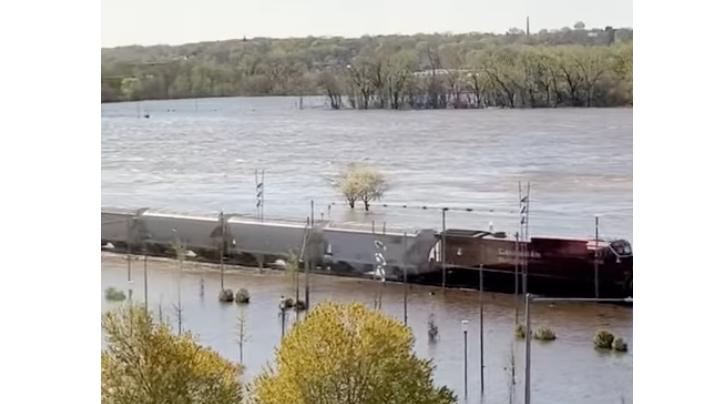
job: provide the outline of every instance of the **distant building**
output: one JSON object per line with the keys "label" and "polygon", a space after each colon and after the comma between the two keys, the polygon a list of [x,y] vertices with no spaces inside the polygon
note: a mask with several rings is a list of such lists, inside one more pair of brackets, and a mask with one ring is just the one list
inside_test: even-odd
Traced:
{"label": "distant building", "polygon": [[423,77],[442,76],[446,76],[450,74],[457,73],[467,73],[471,70],[463,69],[429,69],[427,70],[418,71],[413,73],[413,76],[419,77]]}

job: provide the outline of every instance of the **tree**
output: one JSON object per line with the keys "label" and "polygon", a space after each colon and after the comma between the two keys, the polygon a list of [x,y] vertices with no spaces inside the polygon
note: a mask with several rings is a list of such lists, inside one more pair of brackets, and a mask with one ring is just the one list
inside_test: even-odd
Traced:
{"label": "tree", "polygon": [[[522,29],[514,28],[502,35],[470,33],[464,34],[420,34],[411,36],[395,35],[355,38],[300,38],[278,39],[260,38],[159,47],[132,46],[101,50],[102,101],[113,101],[210,96],[265,95],[326,95],[331,109],[354,108],[422,109],[429,108],[504,106],[512,107],[551,106],[593,106],[628,105],[632,103],[631,78],[626,72],[627,60],[632,59],[632,47],[621,47],[622,42],[631,44],[633,31],[625,29],[608,29],[605,35],[590,36],[582,22],[574,29],[568,27],[526,35]],[[599,52],[605,61],[604,72],[598,78],[588,65],[575,62],[598,57]],[[478,72],[477,76],[468,76],[468,72]]]}
{"label": "tree", "polygon": [[121,91],[124,96],[126,100],[131,100],[136,98],[141,88],[141,84],[139,79],[131,77],[126,77],[121,82]]}
{"label": "tree", "polygon": [[356,201],[361,200],[364,204],[366,211],[369,211],[369,205],[371,201],[378,200],[382,198],[388,186],[384,175],[374,168],[362,165],[354,164],[350,164],[342,174],[342,178],[338,186],[340,191],[349,204],[350,208],[354,208]]}
{"label": "tree", "polygon": [[326,71],[321,73],[319,77],[319,84],[324,90],[329,99],[331,108],[337,110],[342,106],[342,95],[341,90],[336,78],[332,73]]}
{"label": "tree", "polygon": [[417,358],[412,351],[414,339],[409,328],[378,311],[370,310],[360,304],[337,304],[326,302],[317,306],[303,321],[298,323],[284,339],[276,354],[274,368],[268,368],[253,382],[258,402],[265,404],[284,403],[394,403],[452,403],[456,399],[452,392],[445,387],[439,388],[433,385],[432,376],[433,366],[431,361]]}
{"label": "tree", "polygon": [[579,21],[574,24],[574,29],[578,30],[582,30],[585,29],[585,23],[583,21]]}
{"label": "tree", "polygon": [[242,402],[242,387],[239,381],[241,367],[224,359],[217,353],[198,344],[189,332],[175,336],[165,323],[154,323],[149,313],[142,307],[132,306],[104,314],[102,326],[108,347],[101,353],[102,375],[101,397],[103,402],[123,404],[147,403],[151,404],[202,403],[219,404]]}

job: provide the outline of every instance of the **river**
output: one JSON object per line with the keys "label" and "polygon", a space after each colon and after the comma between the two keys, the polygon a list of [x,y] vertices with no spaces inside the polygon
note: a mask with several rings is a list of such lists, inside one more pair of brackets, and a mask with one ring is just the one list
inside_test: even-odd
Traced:
{"label": "river", "polygon": [[[487,228],[492,221],[497,229],[513,234],[518,228],[518,181],[531,181],[530,235],[584,237],[594,234],[594,215],[601,215],[601,237],[632,239],[632,108],[599,109],[459,110],[414,111],[335,111],[324,108],[324,98],[305,97],[304,110],[297,107],[298,97],[237,98],[157,101],[102,104],[102,206],[128,208],[149,207],[164,211],[212,214],[224,212],[255,213],[254,169],[265,168],[265,215],[302,219],[309,214],[309,200],[315,200],[315,215],[338,221],[360,221],[421,228],[440,228],[440,210],[416,208],[422,206],[472,208],[472,213],[451,211],[447,217],[449,227]],[[408,204],[408,208],[377,206],[369,213],[345,209],[332,185],[335,175],[350,162],[364,162],[379,168],[389,177],[390,187],[383,200],[391,205]]]}
{"label": "river", "polygon": [[[532,341],[532,402],[540,404],[579,403],[631,403],[633,374],[632,313],[630,308],[608,305],[582,304],[540,304],[531,309],[533,327],[548,326],[558,335],[553,342]],[[177,322],[173,307],[181,296],[182,328],[191,330],[203,344],[211,347],[230,360],[239,361],[237,318],[243,312],[248,330],[244,350],[245,380],[251,380],[272,357],[281,337],[281,324],[277,306],[280,295],[293,296],[292,278],[279,272],[270,270],[261,275],[253,269],[229,269],[225,277],[225,287],[235,289],[246,287],[252,296],[249,305],[221,304],[217,299],[221,276],[214,265],[186,262],[181,273],[176,261],[152,257],[149,261],[149,308],[157,317],[159,309],[175,329]],[[479,309],[477,292],[449,290],[443,295],[438,288],[415,285],[410,288],[408,302],[409,324],[416,338],[414,350],[420,357],[432,359],[436,367],[434,377],[437,384],[451,387],[463,401],[463,339],[461,320],[469,320],[469,403],[480,403]],[[484,293],[485,387],[484,403],[507,403],[511,350],[514,350],[517,376],[513,402],[521,403],[523,398],[524,342],[513,338],[515,301],[512,295]],[[310,284],[312,305],[328,298],[337,302],[359,302],[372,306],[376,284],[369,280],[313,275]],[[125,303],[105,301],[103,291],[110,286],[128,290],[125,256],[102,253],[101,306],[104,313]],[[623,337],[629,344],[629,353],[600,352],[593,348],[592,336],[601,327]],[[389,283],[384,286],[383,309],[387,314],[403,320],[403,285]],[[143,302],[143,265],[138,256],[132,260],[133,298],[135,302]],[[434,315],[440,334],[439,342],[432,344],[427,340],[427,325],[430,314]],[[295,315],[290,312],[290,323]]]}

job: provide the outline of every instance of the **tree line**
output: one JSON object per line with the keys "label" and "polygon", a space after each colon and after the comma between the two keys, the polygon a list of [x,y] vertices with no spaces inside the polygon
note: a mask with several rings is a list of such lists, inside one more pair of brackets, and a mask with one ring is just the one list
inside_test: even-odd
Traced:
{"label": "tree line", "polygon": [[391,109],[483,108],[490,107],[525,108],[571,106],[583,107],[632,105],[633,52],[632,33],[619,36],[620,30],[587,30],[577,23],[577,28],[527,34],[516,28],[503,35],[473,33],[456,35],[440,34],[397,35],[354,38],[300,38],[276,39],[260,38],[170,46],[102,48],[102,102],[114,101],[202,97],[276,95],[325,95],[330,108]]}

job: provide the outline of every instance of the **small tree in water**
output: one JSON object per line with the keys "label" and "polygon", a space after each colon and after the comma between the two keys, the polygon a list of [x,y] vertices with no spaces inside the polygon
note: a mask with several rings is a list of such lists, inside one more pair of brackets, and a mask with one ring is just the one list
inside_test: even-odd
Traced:
{"label": "small tree in water", "polygon": [[361,200],[365,206],[365,211],[369,211],[369,205],[371,201],[380,200],[389,186],[383,174],[374,168],[363,165],[355,164],[350,164],[341,175],[342,178],[339,184],[338,188],[349,204],[350,208],[354,208],[356,201]]}

